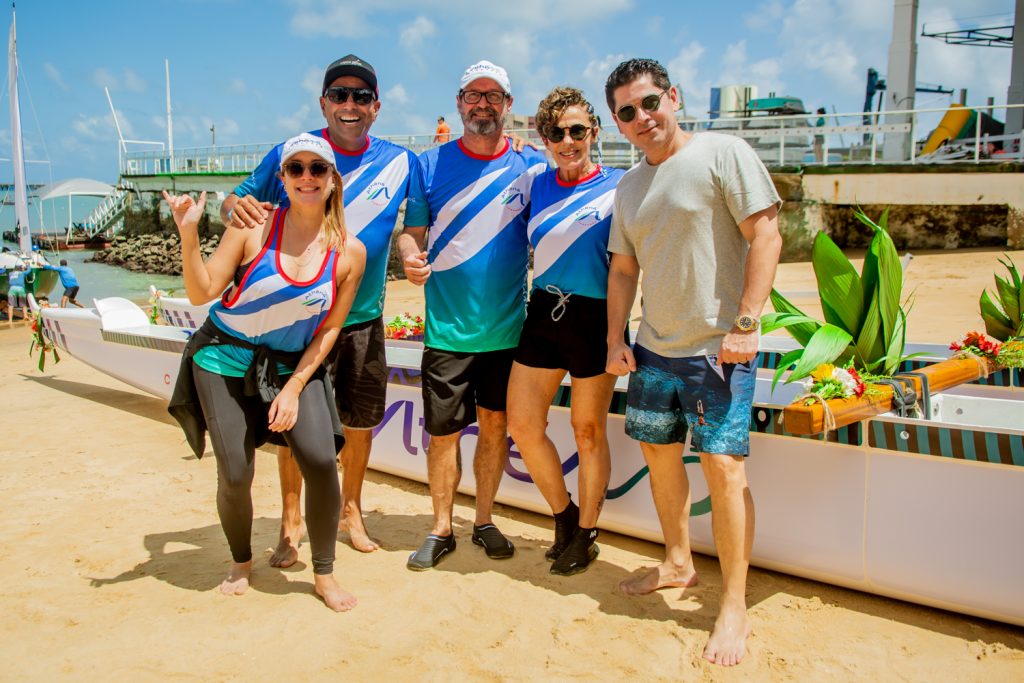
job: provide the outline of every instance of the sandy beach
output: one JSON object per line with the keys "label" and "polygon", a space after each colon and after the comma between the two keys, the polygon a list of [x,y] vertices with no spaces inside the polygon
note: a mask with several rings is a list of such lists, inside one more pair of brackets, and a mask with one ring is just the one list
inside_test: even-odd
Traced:
{"label": "sandy beach", "polygon": [[[6,504],[0,523],[0,581],[7,618],[0,627],[2,680],[312,680],[340,674],[348,680],[414,680],[987,681],[1024,681],[1024,629],[896,601],[759,569],[751,569],[747,598],[755,625],[746,660],[733,670],[715,667],[699,658],[718,608],[721,578],[715,558],[696,556],[701,585],[632,599],[614,590],[621,578],[661,560],[660,545],[603,532],[600,558],[587,573],[569,578],[550,576],[543,555],[552,535],[550,518],[499,505],[496,520],[519,548],[513,560],[494,562],[469,542],[473,499],[460,495],[455,508],[459,550],[433,571],[414,574],[405,569],[406,558],[430,528],[431,508],[426,486],[372,471],[363,493],[368,529],[384,548],[366,556],[339,540],[336,576],[360,601],[351,613],[334,614],[313,596],[308,542],[302,545],[299,563],[284,571],[266,563],[277,537],[278,489],[275,455],[267,449],[256,456],[253,588],[243,597],[224,597],[216,589],[231,560],[215,512],[215,461],[194,459],[164,404],[68,357],[40,373],[28,356],[29,330],[0,327],[0,390],[7,399],[0,493]],[[944,344],[968,330],[982,328],[976,300],[1001,267],[995,249],[918,254],[908,267],[906,292],[915,292],[909,340]],[[806,292],[815,288],[810,264],[783,264],[775,285],[809,313],[818,314]],[[422,311],[422,291],[404,282],[391,283],[386,314]],[[1024,251],[1010,256],[1024,265]]]}

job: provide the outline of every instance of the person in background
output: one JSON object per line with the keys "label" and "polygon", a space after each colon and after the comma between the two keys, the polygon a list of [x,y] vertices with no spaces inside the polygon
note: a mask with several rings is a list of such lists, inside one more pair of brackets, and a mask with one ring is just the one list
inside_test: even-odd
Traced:
{"label": "person in background", "polygon": [[84,307],[76,299],[80,287],[76,276],[66,259],[61,259],[57,267],[48,265],[43,268],[50,270],[55,270],[59,273],[59,277],[64,290],[61,298],[60,307],[66,307],[68,303],[80,308]]}
{"label": "person in background", "polygon": [[197,203],[190,197],[165,195],[181,237],[183,277],[190,302],[203,304],[224,291],[186,347],[169,411],[181,424],[197,458],[205,450],[205,430],[209,429],[218,471],[217,510],[234,561],[219,591],[234,596],[248,591],[252,572],[251,534],[253,517],[251,489],[255,470],[255,449],[273,434],[281,435],[292,451],[307,485],[306,514],[310,535],[315,592],[336,612],[354,608],[357,599],[337,584],[333,571],[341,498],[336,462],[337,417],[328,378],[320,367],[335,342],[354,299],[365,264],[365,249],[358,239],[346,233],[343,211],[342,179],[334,164],[334,152],[324,138],[303,133],[283,143],[279,175],[291,204],[272,212],[259,229],[225,231],[215,252],[204,262],[199,248],[198,223],[205,207],[205,191]]}
{"label": "person in background", "polygon": [[26,286],[26,280],[29,274],[27,270],[24,266],[19,266],[9,272],[8,305],[7,311],[8,317],[9,327],[13,327],[14,320],[17,309],[21,309],[21,318],[23,321],[28,319],[29,313]]}
{"label": "person in background", "polygon": [[[510,376],[507,406],[509,430],[533,479],[554,513],[555,540],[544,556],[552,562],[550,573],[569,576],[584,571],[597,555],[597,522],[607,489],[611,466],[607,431],[607,416],[616,378],[605,371],[607,326],[608,239],[615,188],[624,171],[600,166],[590,158],[600,128],[593,107],[576,88],[562,87],[552,90],[539,105],[534,124],[557,168],[544,172],[533,181],[527,234],[534,251],[533,283],[525,323]],[[567,371],[572,382],[571,419],[579,456],[579,507],[573,502],[565,484],[561,458],[546,432],[549,407]]]}
{"label": "person in background", "polygon": [[[823,162],[824,158],[824,145],[825,139],[824,135],[816,134],[814,137],[814,156],[817,163]],[[826,121],[825,114],[827,113],[825,108],[823,107],[817,109],[818,118],[815,123],[815,127],[821,128],[826,125]]]}
{"label": "person in background", "polygon": [[450,141],[450,129],[443,116],[439,116],[437,126],[433,140],[433,142],[440,144],[444,144]]}

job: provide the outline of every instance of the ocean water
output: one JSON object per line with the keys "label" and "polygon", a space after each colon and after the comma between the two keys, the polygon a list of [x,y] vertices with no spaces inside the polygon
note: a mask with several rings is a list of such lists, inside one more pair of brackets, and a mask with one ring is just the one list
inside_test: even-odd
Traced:
{"label": "ocean water", "polygon": [[[75,273],[80,285],[80,289],[77,300],[85,306],[92,306],[92,299],[120,296],[141,304],[148,304],[150,285],[167,292],[175,291],[175,296],[185,296],[183,280],[180,276],[173,276],[132,272],[122,268],[103,264],[85,262],[95,253],[90,250],[62,250],[58,256],[52,252],[45,252],[46,259],[53,265],[59,264],[59,259],[64,258]],[[58,303],[63,287],[58,283],[51,295],[51,302]],[[15,249],[16,245],[3,241],[4,246]]]}

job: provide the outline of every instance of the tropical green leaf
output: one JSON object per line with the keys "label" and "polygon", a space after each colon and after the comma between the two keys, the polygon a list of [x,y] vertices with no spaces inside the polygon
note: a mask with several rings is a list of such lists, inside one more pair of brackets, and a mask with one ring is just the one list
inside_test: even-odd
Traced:
{"label": "tropical green leaf", "polygon": [[827,324],[822,326],[813,336],[805,348],[804,352],[786,382],[791,382],[807,376],[821,364],[834,362],[852,341],[852,336],[844,330],[838,327]]}
{"label": "tropical green leaf", "polygon": [[886,349],[882,342],[881,323],[877,300],[877,291],[872,298],[867,309],[865,318],[860,328],[855,345],[856,356],[859,361],[859,365],[866,368],[884,355]]}
{"label": "tropical green leaf", "polygon": [[982,317],[985,323],[986,333],[997,340],[1005,341],[1015,335],[1015,330],[1011,322],[997,307],[992,301],[986,289],[982,292],[979,303]]}
{"label": "tropical green leaf", "polygon": [[898,311],[897,324],[892,338],[886,350],[882,365],[883,370],[882,374],[889,376],[893,375],[899,368],[902,357],[906,339],[906,330],[907,314],[901,307]]}
{"label": "tropical green leaf", "polygon": [[778,382],[784,372],[792,366],[804,353],[804,348],[798,348],[790,351],[783,355],[778,362],[773,378],[772,385],[773,392]]}
{"label": "tropical green leaf", "polygon": [[[811,323],[800,325],[794,325],[787,327],[787,331],[801,346],[805,346],[820,326],[818,320]],[[770,297],[775,312],[782,313],[787,313],[799,315],[805,314],[792,304],[773,288]],[[762,329],[765,320],[768,316],[762,317]]]}
{"label": "tropical green leaf", "polygon": [[894,334],[897,323],[903,279],[902,266],[895,246],[887,231],[879,229],[872,240],[871,250],[875,251],[878,257],[878,270],[879,274],[878,287],[878,307],[881,320],[883,348],[888,348]]}
{"label": "tropical green leaf", "polygon": [[812,263],[818,284],[825,321],[843,328],[852,334],[858,328],[862,315],[861,280],[851,262],[824,232],[819,232],[815,238],[812,251]]}
{"label": "tropical green leaf", "polygon": [[995,275],[998,298],[997,303],[1001,305],[1002,310],[1011,323],[1012,328],[1016,326],[1020,318],[1019,291],[1009,280]]}
{"label": "tropical green leaf", "polygon": [[795,325],[813,325],[815,328],[820,327],[821,323],[809,317],[802,314],[782,313],[769,313],[761,317],[761,331],[766,334],[784,328],[788,328]]}
{"label": "tropical green leaf", "polygon": [[1022,283],[1020,275],[1011,259],[1007,256],[1005,261],[1000,257],[999,262],[1007,268],[1011,275],[1014,287],[1019,290]]}

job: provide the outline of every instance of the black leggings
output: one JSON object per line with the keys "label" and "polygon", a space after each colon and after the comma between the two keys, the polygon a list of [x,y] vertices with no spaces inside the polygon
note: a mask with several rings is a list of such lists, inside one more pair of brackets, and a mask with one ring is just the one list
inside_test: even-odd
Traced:
{"label": "black leggings", "polygon": [[[233,559],[237,564],[251,560],[251,534],[253,513],[251,487],[254,476],[254,460],[257,435],[267,431],[269,405],[256,396],[244,396],[244,378],[224,376],[206,371],[193,363],[193,376],[218,465],[217,506],[221,524],[228,541]],[[298,464],[306,485],[306,519],[311,546],[314,574],[332,574],[341,500],[331,419],[321,378],[312,379],[300,395],[297,421],[292,430],[282,433]]]}

